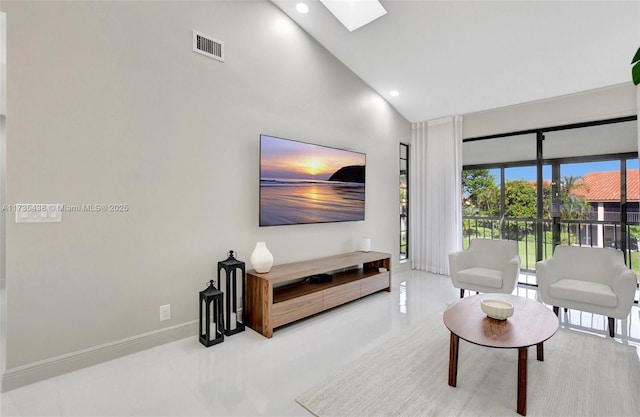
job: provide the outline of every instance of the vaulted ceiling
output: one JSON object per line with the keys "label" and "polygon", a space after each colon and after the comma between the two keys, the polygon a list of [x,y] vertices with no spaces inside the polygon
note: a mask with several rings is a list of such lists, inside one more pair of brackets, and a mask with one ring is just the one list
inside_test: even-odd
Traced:
{"label": "vaulted ceiling", "polygon": [[[318,0],[272,0],[280,8],[315,39],[390,103],[412,123],[455,114],[465,114],[601,88],[630,82],[631,59],[640,44],[640,1],[471,1],[381,0],[388,14],[350,33]],[[309,4],[309,13],[301,14],[295,8],[300,1]],[[396,98],[389,95],[390,90],[397,90],[400,94]]]}

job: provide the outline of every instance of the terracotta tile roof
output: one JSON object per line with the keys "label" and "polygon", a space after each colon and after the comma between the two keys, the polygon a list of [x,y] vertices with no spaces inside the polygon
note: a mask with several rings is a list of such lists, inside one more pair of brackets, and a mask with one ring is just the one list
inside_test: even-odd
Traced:
{"label": "terracotta tile roof", "polygon": [[[590,202],[620,202],[620,178],[619,171],[607,171],[605,172],[596,172],[588,173],[583,176],[581,181],[586,187],[579,187],[573,191],[573,195],[579,195],[583,196]],[[640,192],[639,171],[635,169],[627,171],[627,201],[640,201]]]}

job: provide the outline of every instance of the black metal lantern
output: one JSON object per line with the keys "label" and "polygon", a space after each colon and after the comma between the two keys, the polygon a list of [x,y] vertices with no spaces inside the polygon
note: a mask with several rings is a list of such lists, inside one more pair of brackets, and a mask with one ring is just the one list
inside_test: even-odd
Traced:
{"label": "black metal lantern", "polygon": [[224,325],[223,302],[223,293],[214,287],[214,281],[210,279],[209,285],[206,289],[200,292],[199,321],[199,339],[202,344],[208,347],[220,343],[224,341]]}
{"label": "black metal lantern", "polygon": [[[224,283],[225,303],[224,314],[225,324],[225,335],[229,336],[245,330],[244,320],[245,300],[245,263],[234,258],[234,250],[228,252],[228,259],[218,262],[218,288],[222,288],[223,283],[221,279],[221,270],[224,270],[226,274],[226,279]],[[237,272],[239,269],[241,273],[240,278],[240,290],[238,293],[238,279]]]}

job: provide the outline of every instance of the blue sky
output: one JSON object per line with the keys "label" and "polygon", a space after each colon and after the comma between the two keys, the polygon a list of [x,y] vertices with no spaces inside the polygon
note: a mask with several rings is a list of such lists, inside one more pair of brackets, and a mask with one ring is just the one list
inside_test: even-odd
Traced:
{"label": "blue sky", "polygon": [[[603,162],[594,162],[566,164],[561,164],[561,177],[569,176],[580,177],[589,172],[617,171],[620,167],[619,161],[605,161]],[[505,169],[505,175],[506,179],[523,179],[529,181],[536,180],[536,166],[529,167],[509,168]],[[627,162],[627,169],[638,169],[638,159],[629,159]],[[543,171],[544,179],[551,179],[551,166],[544,166]],[[499,182],[499,169],[492,169],[491,171],[496,177],[497,182]]]}

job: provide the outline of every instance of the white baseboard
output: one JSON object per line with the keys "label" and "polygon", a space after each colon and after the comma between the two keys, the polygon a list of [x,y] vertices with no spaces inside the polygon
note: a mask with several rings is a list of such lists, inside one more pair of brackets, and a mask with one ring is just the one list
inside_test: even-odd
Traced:
{"label": "white baseboard", "polygon": [[161,329],[89,348],[6,370],[2,375],[2,380],[0,384],[0,391],[4,392],[36,382],[127,355],[187,337],[197,337],[198,329],[198,320],[189,322]]}

